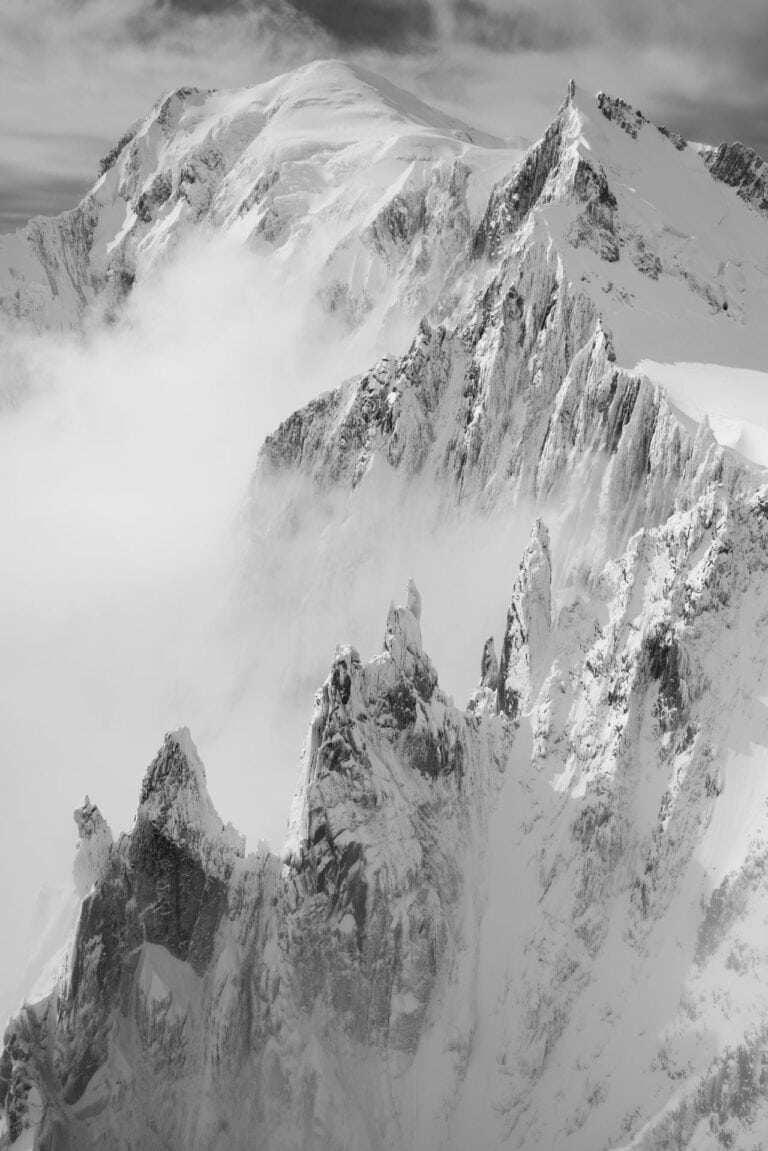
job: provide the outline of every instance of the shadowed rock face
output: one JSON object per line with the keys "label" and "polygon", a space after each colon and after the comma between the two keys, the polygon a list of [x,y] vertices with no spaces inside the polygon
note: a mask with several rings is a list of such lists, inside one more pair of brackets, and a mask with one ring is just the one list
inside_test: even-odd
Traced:
{"label": "shadowed rock face", "polygon": [[216,933],[227,904],[226,883],[218,877],[207,875],[201,862],[191,851],[167,838],[148,820],[140,817],[132,834],[128,857],[132,872],[134,906],[146,941],[163,945],[177,958],[188,961],[199,975],[206,970],[212,954]]}

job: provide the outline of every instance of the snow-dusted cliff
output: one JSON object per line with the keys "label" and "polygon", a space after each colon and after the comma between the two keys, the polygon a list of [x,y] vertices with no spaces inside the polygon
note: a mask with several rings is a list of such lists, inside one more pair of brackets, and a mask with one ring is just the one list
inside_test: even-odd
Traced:
{"label": "snow-dusted cliff", "polygon": [[[304,521],[323,525],[315,598],[296,605],[296,616],[322,610],[323,591],[354,565],[356,530],[367,523],[387,544],[415,505],[425,533],[450,516],[459,541],[503,516],[530,516],[532,530],[517,571],[510,555],[508,609],[499,647],[478,635],[479,682],[464,710],[444,694],[421,639],[421,599],[415,585],[387,617],[382,654],[365,664],[352,646],[339,647],[315,704],[283,855],[250,854],[212,807],[199,757],[186,730],[170,735],[144,779],[135,828],[116,842],[89,801],[76,814],[81,840],[75,871],[85,898],[67,968],[48,997],[24,1007],[8,1028],[0,1068],[6,1143],[43,1148],[284,1149],[548,1149],[757,1147],[768,1141],[768,998],[764,995],[767,831],[768,488],[761,438],[747,427],[767,361],[768,225],[733,164],[654,126],[622,100],[581,95],[573,85],[546,135],[476,203],[440,215],[429,307],[406,354],[387,358],[289,418],[264,444],[250,496],[253,535],[279,568]],[[388,260],[384,307],[413,279],[407,240],[401,262]],[[417,115],[464,157],[469,144],[421,108]],[[348,185],[329,157],[312,165],[342,190]],[[318,72],[303,70],[280,90],[317,82]],[[488,574],[478,559],[474,583],[480,597]],[[298,237],[305,205],[286,225]]]}

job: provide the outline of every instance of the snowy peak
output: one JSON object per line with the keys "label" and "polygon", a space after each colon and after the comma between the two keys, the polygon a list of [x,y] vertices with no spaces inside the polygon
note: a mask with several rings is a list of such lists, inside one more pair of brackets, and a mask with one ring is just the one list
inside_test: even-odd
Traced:
{"label": "snowy peak", "polygon": [[522,250],[536,242],[555,245],[569,283],[590,296],[610,335],[618,363],[630,369],[645,357],[668,362],[718,362],[762,371],[767,354],[763,316],[768,305],[768,230],[765,225],[766,166],[759,158],[737,145],[703,150],[665,128],[658,128],[626,101],[600,92],[595,97],[571,85],[566,100],[545,134],[494,189],[474,242],[474,254],[492,261],[520,259]]}
{"label": "snowy peak", "polygon": [[74,818],[78,828],[79,838],[73,868],[75,887],[79,896],[84,897],[94,884],[104,875],[113,846],[113,837],[109,826],[96,805],[86,796],[81,808],[75,809]]}
{"label": "snowy peak", "polygon": [[168,256],[191,229],[203,226],[242,242],[272,249],[292,267],[298,262],[327,308],[350,326],[415,319],[441,301],[452,268],[496,178],[520,153],[493,137],[469,128],[372,74],[337,61],[317,61],[268,82],[234,92],[182,88],[161,99],[146,118],[129,129],[101,163],[99,180],[78,207],[54,220],[39,218],[14,236],[0,238],[0,310],[46,327],[75,327],[95,304],[111,315],[136,283]]}
{"label": "snowy peak", "polygon": [[414,581],[410,579],[408,587],[408,602],[406,607],[396,607],[392,603],[388,615],[384,643],[384,650],[390,657],[398,674],[417,685],[417,689],[424,698],[428,699],[437,684],[437,675],[428,657],[423,650],[420,624],[421,608],[421,598]]}
{"label": "snowy peak", "polygon": [[498,710],[514,719],[522,709],[530,706],[532,696],[538,688],[548,662],[548,643],[552,613],[551,590],[552,577],[549,532],[539,517],[533,527],[530,539],[523,556],[507,616],[507,621],[498,673]]}
{"label": "snowy peak", "polygon": [[[623,100],[609,97],[601,92],[595,97],[587,95],[571,79],[564,101],[543,137],[526,154],[517,167],[494,191],[485,216],[475,239],[474,255],[499,256],[502,238],[517,231],[537,204],[574,200],[588,203],[588,209],[605,231],[610,231],[612,221],[607,210],[616,208],[616,200],[609,188],[603,162],[610,157],[611,145],[606,133],[595,127],[593,110],[595,105],[604,118],[635,140],[649,121]],[[679,149],[686,146],[683,140],[665,129],[659,129]],[[617,258],[609,246],[606,259]]]}
{"label": "snowy peak", "polygon": [[[408,605],[389,608],[382,653],[365,665],[352,646],[338,647],[328,678],[316,698],[314,716],[305,750],[283,858],[296,861],[306,858],[308,850],[325,836],[336,854],[342,845],[355,842],[354,858],[370,858],[374,870],[380,867],[391,880],[409,871],[414,851],[419,854],[418,809],[439,780],[451,790],[459,785],[472,758],[472,737],[465,717],[437,687],[437,673],[422,646],[419,594],[412,579],[408,588]],[[396,825],[404,856],[399,861],[388,839]],[[390,814],[382,820],[378,809],[386,802]]]}
{"label": "snowy peak", "polygon": [[345,132],[365,126],[373,119],[387,122],[392,132],[405,133],[417,126],[441,136],[451,135],[463,141],[471,141],[486,147],[503,147],[503,141],[489,134],[476,130],[459,120],[431,107],[410,93],[369,70],[345,61],[330,59],[313,61],[271,82],[276,93],[267,110],[268,117],[279,116],[294,118],[299,115],[307,117],[307,123],[314,128],[328,133],[328,122],[322,127],[316,123],[312,109],[317,106],[322,107],[324,119],[337,117]]}
{"label": "snowy peak", "polygon": [[223,856],[244,854],[244,842],[230,825],[224,826],[213,805],[208,793],[204,767],[187,728],[182,728],[167,735],[162,748],[148,769],[142,784],[137,822],[150,824],[154,832],[175,843],[211,856],[213,847]]}

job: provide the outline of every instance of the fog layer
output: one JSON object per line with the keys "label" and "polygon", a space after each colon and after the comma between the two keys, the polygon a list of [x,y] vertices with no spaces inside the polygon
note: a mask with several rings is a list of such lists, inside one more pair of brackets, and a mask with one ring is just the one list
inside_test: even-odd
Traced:
{"label": "fog layer", "polygon": [[[475,681],[482,642],[493,630],[499,635],[526,527],[506,519],[463,528],[449,517],[438,520],[432,495],[385,474],[366,497],[315,504],[309,492],[274,493],[276,525],[289,495],[303,511],[290,532],[251,517],[247,498],[260,443],[284,416],[320,392],[370,364],[378,351],[374,336],[347,334],[319,309],[297,268],[292,275],[225,241],[190,244],[149,284],[137,289],[119,323],[83,336],[67,338],[3,332],[0,348],[0,461],[2,564],[0,568],[0,764],[0,869],[17,880],[2,887],[0,913],[15,941],[26,933],[36,889],[53,884],[68,888],[76,830],[70,814],[87,791],[117,832],[130,827],[143,773],[167,730],[188,724],[207,765],[214,803],[255,844],[262,837],[279,850],[314,693],[326,675],[336,642],[354,642],[365,659],[379,651],[389,600],[401,597],[412,574],[424,596],[424,638],[445,686],[462,703]],[[23,950],[14,943],[0,954],[0,987],[16,986]]]}

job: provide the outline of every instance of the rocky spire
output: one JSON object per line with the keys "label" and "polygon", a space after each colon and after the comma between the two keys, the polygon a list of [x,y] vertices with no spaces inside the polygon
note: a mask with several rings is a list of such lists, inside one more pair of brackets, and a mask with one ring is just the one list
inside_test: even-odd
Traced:
{"label": "rocky spire", "polygon": [[512,718],[516,717],[522,707],[528,704],[538,685],[543,669],[547,641],[551,625],[551,566],[548,531],[541,518],[536,518],[530,540],[523,556],[507,616],[507,621],[498,676],[498,709]]}
{"label": "rocky spire", "polygon": [[499,666],[493,638],[489,636],[484,645],[480,663],[480,680],[467,704],[467,711],[475,715],[492,714],[497,713],[497,701],[499,678]]}
{"label": "rocky spire", "polygon": [[208,793],[204,767],[188,729],[185,727],[166,735],[163,746],[147,771],[142,786],[137,819],[151,823],[155,829],[168,838],[186,845],[199,845],[202,840],[221,841],[222,845],[239,855],[244,854],[244,842],[229,824],[225,826],[215,809]]}
{"label": "rocky spire", "polygon": [[481,686],[487,687],[493,690],[497,689],[499,674],[499,666],[497,657],[495,651],[494,641],[491,636],[485,643],[481,659]]}
{"label": "rocky spire", "polygon": [[79,840],[73,865],[73,875],[76,889],[80,897],[84,897],[92,887],[105,873],[113,845],[113,837],[109,826],[97,807],[86,794],[82,806],[74,811],[73,816],[78,828]]}
{"label": "rocky spire", "polygon": [[408,585],[407,607],[397,607],[392,603],[389,610],[384,639],[384,650],[391,658],[399,674],[412,681],[421,695],[428,699],[437,684],[437,673],[423,649],[420,625],[421,609],[421,597],[414,581],[410,579]]}
{"label": "rocky spire", "polygon": [[421,596],[413,578],[409,578],[408,584],[407,605],[408,609],[415,617],[417,621],[420,621],[422,604]]}

